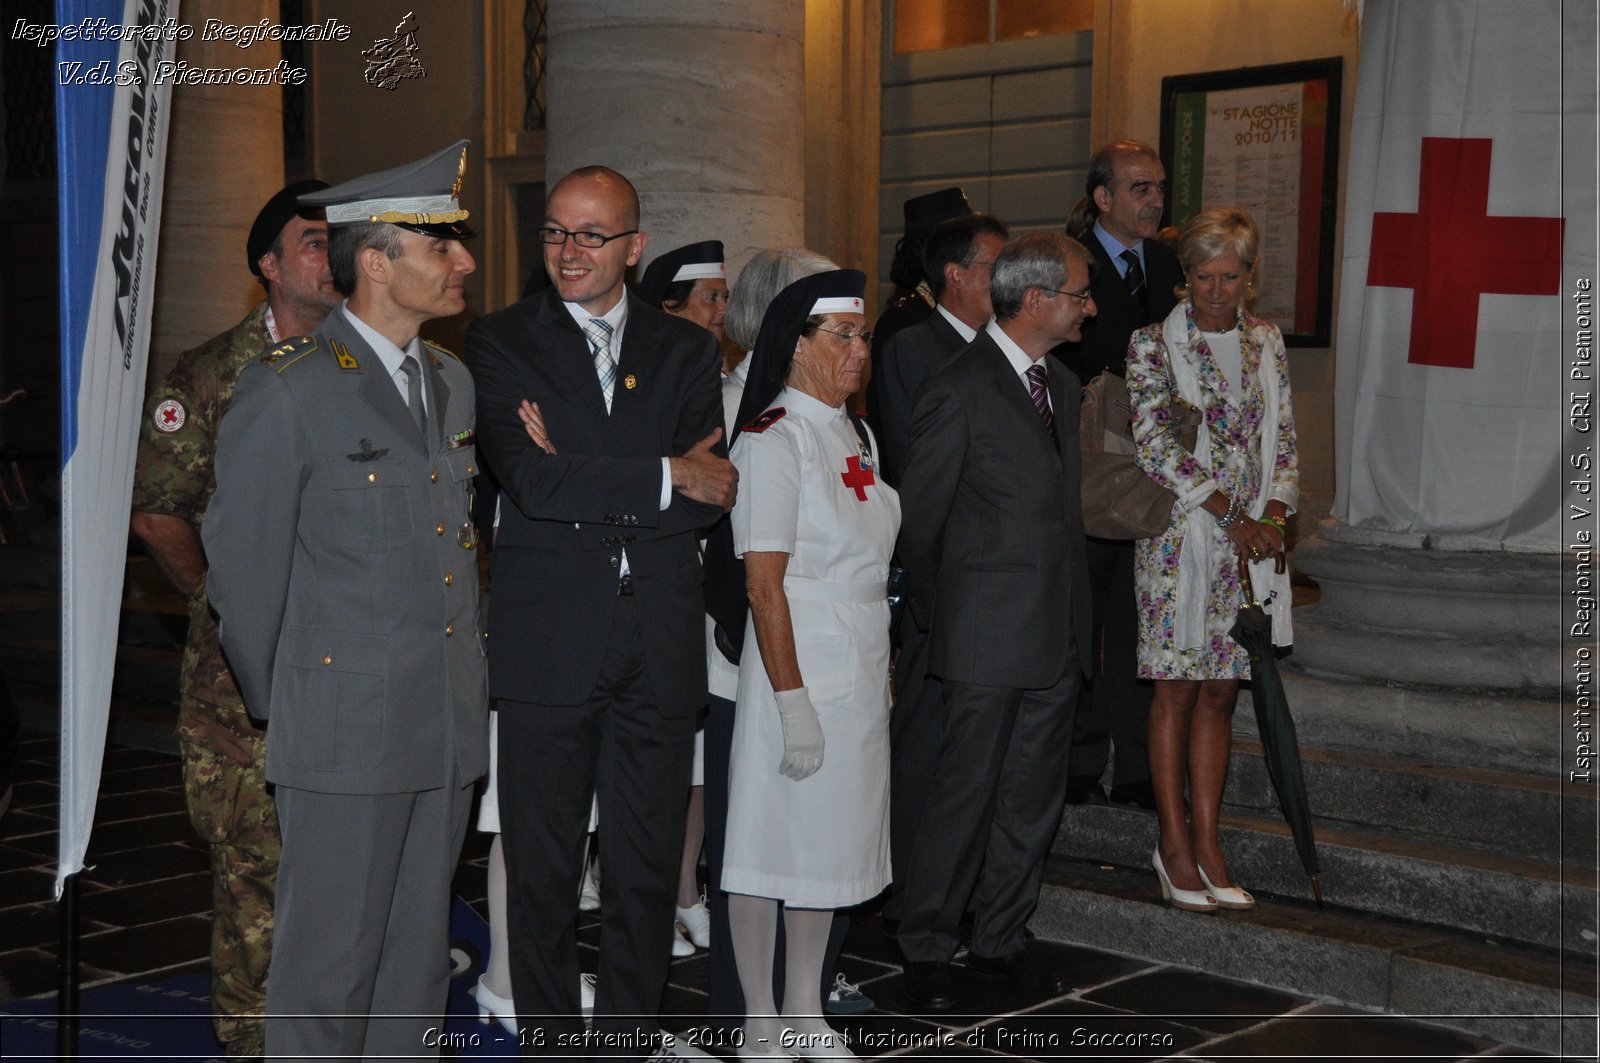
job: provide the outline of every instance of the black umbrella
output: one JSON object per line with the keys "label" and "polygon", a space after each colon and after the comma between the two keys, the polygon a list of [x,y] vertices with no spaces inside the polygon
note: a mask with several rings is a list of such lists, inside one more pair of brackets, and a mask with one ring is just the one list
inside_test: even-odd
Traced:
{"label": "black umbrella", "polygon": [[1322,906],[1319,866],[1295,723],[1290,712],[1271,639],[1271,621],[1254,595],[1247,564],[1241,560],[1238,565],[1245,602],[1229,634],[1250,654],[1253,705],[1267,769],[1302,864],[1311,881],[1317,904]]}

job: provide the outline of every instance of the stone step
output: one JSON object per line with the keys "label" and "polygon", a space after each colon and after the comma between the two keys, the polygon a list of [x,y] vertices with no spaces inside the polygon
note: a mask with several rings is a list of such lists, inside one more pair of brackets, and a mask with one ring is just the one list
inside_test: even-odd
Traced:
{"label": "stone step", "polygon": [[[1420,840],[1545,861],[1564,860],[1568,868],[1596,869],[1595,841],[1600,797],[1595,788],[1533,775],[1404,760],[1372,754],[1308,748],[1301,753],[1309,801],[1319,826],[1331,829],[1371,829],[1405,835]],[[1278,805],[1257,740],[1237,736],[1223,806],[1245,814],[1277,815]]]}
{"label": "stone step", "polygon": [[[1311,673],[1333,678],[1361,678],[1376,659],[1384,661],[1385,676],[1400,682],[1433,685],[1447,684],[1488,690],[1507,689],[1554,696],[1563,673],[1559,639],[1511,641],[1500,635],[1475,636],[1450,632],[1375,628],[1359,619],[1352,621],[1340,619],[1321,604],[1295,611],[1294,622],[1300,664]],[[1462,611],[1478,607],[1476,599],[1462,603]]]}
{"label": "stone step", "polygon": [[1521,943],[1328,906],[1322,910],[1305,900],[1275,896],[1263,887],[1254,911],[1187,913],[1163,904],[1146,852],[1135,866],[1108,866],[1057,857],[1049,862],[1038,908],[1029,926],[1038,936],[1185,966],[1329,1000],[1419,1018],[1527,1048],[1581,1059],[1595,1053],[1597,981],[1593,960]]}
{"label": "stone step", "polygon": [[[1353,911],[1394,917],[1495,936],[1594,957],[1597,952],[1597,892],[1594,872],[1563,868],[1560,862],[1511,857],[1410,839],[1390,832],[1322,828],[1315,833],[1323,894],[1329,904]],[[1224,813],[1221,824],[1222,841],[1235,880],[1248,889],[1310,900],[1312,887],[1300,864],[1287,827],[1279,816]],[[1156,819],[1151,813],[1112,806],[1069,806],[1052,848],[1058,855],[1129,867],[1146,867],[1157,841]]]}
{"label": "stone step", "polygon": [[[1423,689],[1367,681],[1339,680],[1300,673],[1293,653],[1281,663],[1283,684],[1302,747],[1358,752],[1381,751],[1384,756],[1423,763],[1565,778],[1575,765],[1566,743],[1570,724],[1558,699],[1486,694],[1480,691]],[[1248,689],[1244,689],[1233,721],[1236,732],[1253,736],[1256,728]]]}

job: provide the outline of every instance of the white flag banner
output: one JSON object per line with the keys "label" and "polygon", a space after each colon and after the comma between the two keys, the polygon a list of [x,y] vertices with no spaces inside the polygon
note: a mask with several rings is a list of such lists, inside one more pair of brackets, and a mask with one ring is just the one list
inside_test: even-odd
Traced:
{"label": "white flag banner", "polygon": [[[1447,537],[1467,545],[1558,551],[1562,532],[1557,500],[1565,477],[1561,452],[1564,299],[1581,277],[1595,277],[1594,100],[1563,75],[1564,66],[1595,64],[1596,6],[1543,0],[1367,0],[1362,11],[1360,69],[1352,125],[1338,331],[1336,515],[1352,526]],[[1584,174],[1581,194],[1564,196],[1563,135],[1569,161]]]}
{"label": "white flag banner", "polygon": [[62,445],[62,651],[60,785],[57,897],[67,876],[81,870],[93,823],[108,721],[125,568],[132,481],[144,390],[169,123],[171,84],[157,84],[156,64],[174,59],[177,0],[59,0],[57,25],[77,31],[58,42],[56,95],[61,241]]}

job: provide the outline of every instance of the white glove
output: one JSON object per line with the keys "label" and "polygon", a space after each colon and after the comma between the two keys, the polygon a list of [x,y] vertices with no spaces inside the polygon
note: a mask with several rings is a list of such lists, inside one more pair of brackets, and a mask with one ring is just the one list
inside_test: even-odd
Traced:
{"label": "white glove", "polygon": [[783,732],[784,744],[784,755],[779,767],[780,773],[797,782],[815,773],[823,763],[824,739],[817,713],[810,700],[808,688],[802,687],[774,693]]}

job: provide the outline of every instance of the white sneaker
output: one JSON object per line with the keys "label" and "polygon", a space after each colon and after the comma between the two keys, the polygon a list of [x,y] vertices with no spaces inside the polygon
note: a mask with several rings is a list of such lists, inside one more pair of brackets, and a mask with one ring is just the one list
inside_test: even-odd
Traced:
{"label": "white sneaker", "polygon": [[675,907],[675,918],[687,933],[688,937],[696,948],[709,948],[711,937],[711,923],[705,897],[703,894],[699,901],[688,907]]}
{"label": "white sneaker", "polygon": [[673,932],[672,953],[673,958],[682,958],[693,956],[696,951],[694,944],[683,936],[675,924]]}
{"label": "white sneaker", "polygon": [[875,1004],[873,1000],[860,991],[859,985],[848,982],[842,972],[837,972],[834,983],[824,1004],[824,1009],[828,1014],[841,1015],[857,1014],[873,1010]]}

